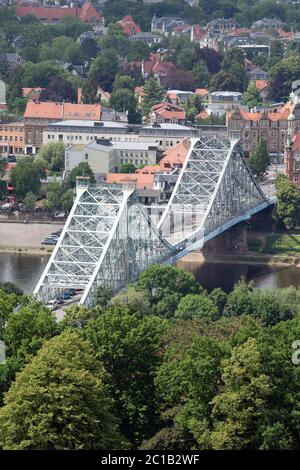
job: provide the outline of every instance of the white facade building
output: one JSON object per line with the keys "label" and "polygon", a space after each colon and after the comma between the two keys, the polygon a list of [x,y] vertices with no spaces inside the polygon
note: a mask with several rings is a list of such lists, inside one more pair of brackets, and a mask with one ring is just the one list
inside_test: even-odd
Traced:
{"label": "white facade building", "polygon": [[103,121],[104,122],[96,122],[76,120],[62,121],[54,123],[50,123],[47,128],[43,131],[43,144],[60,141],[64,142],[66,145],[79,144],[87,144],[97,139],[103,138],[115,142],[124,142],[157,143],[160,150],[170,148],[181,142],[184,138],[198,137],[200,131],[190,127],[177,124],[171,124],[167,123],[146,125],[132,125],[124,123]]}
{"label": "white facade building", "polygon": [[81,162],[87,162],[97,178],[102,176],[109,172],[117,172],[123,163],[131,163],[138,167],[142,165],[154,165],[157,161],[157,151],[158,145],[154,143],[128,142],[113,142],[108,139],[97,139],[86,144],[75,144],[68,147],[65,152],[65,176],[67,176],[71,170]]}

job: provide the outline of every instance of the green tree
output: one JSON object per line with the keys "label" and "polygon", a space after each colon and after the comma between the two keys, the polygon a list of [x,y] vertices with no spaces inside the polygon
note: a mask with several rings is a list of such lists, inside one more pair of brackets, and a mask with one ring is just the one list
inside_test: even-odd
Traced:
{"label": "green tree", "polygon": [[49,212],[54,214],[61,206],[61,200],[60,193],[56,191],[47,191],[46,196],[47,206],[47,210],[48,208]]}
{"label": "green tree", "polygon": [[131,106],[136,107],[136,99],[133,92],[130,90],[126,88],[122,89],[118,89],[114,92],[111,94],[109,103],[111,107],[117,111],[124,112],[128,111]]}
{"label": "green tree", "polygon": [[113,296],[113,289],[109,287],[102,286],[98,288],[96,295],[96,304],[102,307],[106,307]]}
{"label": "green tree", "polygon": [[253,312],[253,306],[251,292],[251,288],[243,281],[239,281],[234,287],[233,291],[228,294],[227,302],[224,310],[224,314],[230,316],[251,315]]}
{"label": "green tree", "polygon": [[276,102],[283,101],[287,100],[291,91],[291,86],[293,81],[299,79],[300,65],[300,59],[298,53],[294,53],[289,56],[278,62],[270,69],[269,74],[270,81],[269,86],[269,99]]}
{"label": "green tree", "polygon": [[27,159],[20,160],[15,168],[12,169],[11,174],[11,183],[15,188],[16,194],[18,198],[24,198],[27,193],[31,192],[36,195],[38,195],[41,185],[41,177],[40,170],[32,158],[25,158]]}
{"label": "green tree", "polygon": [[160,87],[154,78],[150,77],[147,81],[143,88],[144,93],[141,108],[143,116],[148,117],[152,107],[156,104],[160,103],[163,99],[165,95],[162,88]]}
{"label": "green tree", "polygon": [[[42,345],[44,341],[59,333],[59,328],[52,314],[41,304],[37,302],[27,302],[25,298],[21,299],[18,292],[13,291],[11,295],[5,299],[0,294],[0,303],[2,315],[5,315],[5,322],[3,326],[1,337],[5,342],[6,348],[6,363],[0,366],[0,389],[1,395],[0,400],[2,403],[2,393],[8,389],[16,374],[36,353]],[[19,304],[17,311],[13,312],[13,308]]]}
{"label": "green tree", "polygon": [[233,350],[231,358],[224,360],[224,370],[222,376],[224,387],[223,391],[212,400],[213,409],[212,414],[214,430],[211,434],[211,442],[214,449],[232,450],[247,449],[255,448],[257,444],[257,437],[260,432],[260,427],[265,418],[265,410],[268,398],[271,392],[269,377],[264,373],[263,368],[261,355],[255,338],[251,338],[242,345]]}
{"label": "green tree", "polygon": [[260,138],[257,146],[254,152],[250,157],[250,167],[252,171],[257,178],[261,178],[267,169],[270,164],[270,158],[266,143],[266,141],[262,138]]}
{"label": "green tree", "polygon": [[148,316],[143,318],[138,314],[130,313],[125,307],[110,307],[94,321],[88,324],[85,334],[94,346],[98,359],[103,362],[105,368],[110,375],[110,388],[116,401],[117,414],[121,420],[121,432],[135,445],[156,429],[158,416],[158,409],[155,402],[154,385],[154,374],[159,362],[158,350],[161,344],[161,338],[166,326],[165,321],[155,317]]}
{"label": "green tree", "polygon": [[259,91],[256,86],[255,83],[250,83],[247,88],[243,96],[243,100],[246,105],[250,108],[252,108],[258,105],[261,100],[260,96]]}
{"label": "green tree", "polygon": [[149,300],[149,296],[147,291],[139,289],[134,286],[130,286],[124,291],[123,291],[116,296],[111,299],[110,305],[116,305],[123,306],[127,307],[130,311],[139,313],[143,315],[147,315],[151,313],[151,305]]}
{"label": "green tree", "polygon": [[209,74],[206,64],[202,61],[198,61],[200,62],[196,63],[192,70],[192,76],[195,82],[195,86],[200,88],[207,87],[210,80],[210,72]]}
{"label": "green tree", "polygon": [[150,300],[153,305],[163,299],[166,294],[175,293],[181,297],[191,293],[201,293],[201,287],[200,287],[192,274],[182,269],[170,265],[166,265],[152,265],[140,274],[137,284],[141,289],[148,291]]}
{"label": "green tree", "polygon": [[219,316],[218,308],[211,299],[200,295],[194,294],[188,294],[181,299],[177,308],[175,312],[175,317],[182,319],[189,320],[193,318],[201,318],[209,320],[217,320]]}
{"label": "green tree", "polygon": [[40,62],[51,60],[61,60],[68,61],[75,64],[82,64],[84,60],[84,55],[81,49],[79,44],[75,42],[73,38],[63,36],[53,38],[52,42],[49,46],[49,43],[43,43],[41,47],[40,54]]}
{"label": "green tree", "polygon": [[[221,361],[226,349],[216,340],[205,336],[193,338],[186,349],[169,347],[165,350],[163,362],[157,373],[155,381],[157,392],[160,399],[164,426],[156,435],[143,445],[142,449],[170,449],[187,448],[210,449],[210,426],[211,402],[218,390],[221,373]],[[195,336],[195,324],[193,331]],[[185,324],[183,330],[187,329]]]}
{"label": "green tree", "polygon": [[90,177],[90,181],[91,183],[95,183],[96,182],[94,174],[91,168],[87,162],[81,162],[76,166],[72,169],[67,178],[66,184],[67,188],[74,188],[76,185],[76,177],[79,176],[83,176],[87,177],[88,176]]}
{"label": "green tree", "polygon": [[84,83],[82,88],[83,96],[85,103],[95,103],[97,99],[98,89],[100,87],[107,91],[111,92],[113,83],[119,67],[118,63],[118,59],[116,53],[111,50],[107,50],[100,53],[93,63],[88,74],[88,76]]}
{"label": "green tree", "polygon": [[227,302],[227,293],[225,292],[220,288],[215,288],[210,292],[209,297],[217,307],[219,312],[220,317],[223,313],[224,308]]}
{"label": "green tree", "polygon": [[9,281],[7,281],[0,284],[0,289],[7,293],[12,294],[16,294],[18,297],[23,295],[23,290],[15,284]]}
{"label": "green tree", "polygon": [[61,197],[61,206],[64,211],[69,212],[71,209],[73,204],[74,198],[74,191],[73,189],[69,189],[63,193]]}
{"label": "green tree", "polygon": [[119,90],[128,89],[128,90],[133,92],[134,90],[134,83],[133,79],[129,76],[127,75],[117,74],[115,81],[114,80],[113,91],[115,92]]}
{"label": "green tree", "polygon": [[238,64],[244,66],[244,52],[241,48],[237,47],[231,47],[226,50],[224,58],[222,65],[223,70],[228,71],[230,70],[233,65]]}
{"label": "green tree", "polygon": [[136,170],[136,168],[134,164],[129,162],[130,163],[123,163],[120,167],[120,173],[134,173]]}
{"label": "green tree", "polygon": [[11,450],[39,449],[52,450],[107,449],[120,448],[121,440],[117,425],[117,421],[112,412],[113,404],[105,384],[106,374],[101,364],[97,360],[89,343],[81,339],[80,335],[75,332],[67,331],[47,342],[33,359],[18,375],[16,380],[5,397],[5,404],[0,411],[1,428],[0,433],[0,440],[2,449]]}
{"label": "green tree", "polygon": [[224,90],[225,91],[236,91],[238,88],[238,81],[236,77],[230,73],[225,71],[221,71],[214,75],[212,77],[209,83],[209,89],[211,92],[216,91]]}
{"label": "green tree", "polygon": [[77,94],[74,86],[67,80],[62,77],[58,76],[53,76],[46,88],[42,91],[41,96],[41,101],[49,101],[60,102],[64,101],[73,103],[76,102]]}
{"label": "green tree", "polygon": [[300,195],[299,188],[284,175],[278,175],[275,182],[276,190],[276,195],[277,199],[275,209],[273,214],[277,225],[288,228],[293,228],[300,225]]}
{"label": "green tree", "polygon": [[9,316],[13,311],[14,307],[16,306],[18,301],[18,297],[16,294],[7,292],[1,288],[0,291],[0,339],[3,339],[5,331],[5,329]]}
{"label": "green tree", "polygon": [[24,205],[26,211],[31,212],[33,212],[35,208],[35,204],[37,200],[36,194],[35,196],[32,192],[28,192],[23,201]]}
{"label": "green tree", "polygon": [[65,143],[61,142],[51,142],[42,146],[39,152],[39,157],[48,163],[50,169],[54,171],[60,171],[63,169],[64,165]]}

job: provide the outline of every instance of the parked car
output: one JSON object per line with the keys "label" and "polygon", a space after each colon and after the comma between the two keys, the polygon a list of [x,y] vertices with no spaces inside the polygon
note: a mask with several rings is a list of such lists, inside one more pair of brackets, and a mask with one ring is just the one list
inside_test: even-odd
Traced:
{"label": "parked car", "polygon": [[62,299],[65,300],[69,300],[71,296],[70,295],[67,291],[62,294]]}
{"label": "parked car", "polygon": [[75,289],[71,288],[69,289],[68,289],[67,293],[71,294],[69,295],[72,296],[76,294],[76,293]]}
{"label": "parked car", "polygon": [[57,306],[58,304],[57,299],[52,299],[54,300],[50,300],[47,304],[46,307],[51,310],[54,310]]}
{"label": "parked car", "polygon": [[57,241],[56,241],[52,239],[45,239],[40,242],[44,245],[56,245]]}

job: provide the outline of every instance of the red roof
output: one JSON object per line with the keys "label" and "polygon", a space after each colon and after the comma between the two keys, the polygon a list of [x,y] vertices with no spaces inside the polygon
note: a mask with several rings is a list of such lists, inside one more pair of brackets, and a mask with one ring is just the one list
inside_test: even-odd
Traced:
{"label": "red roof", "polygon": [[204,120],[209,118],[209,113],[208,115],[207,111],[201,111],[196,117],[197,120]]}
{"label": "red roof", "polygon": [[195,94],[201,97],[206,97],[209,93],[208,89],[204,88],[198,88],[195,90]]}
{"label": "red roof", "polygon": [[166,120],[185,120],[185,111],[180,107],[171,103],[165,102],[154,105],[152,108],[152,111],[155,115],[156,116]]}
{"label": "red roof", "polygon": [[268,81],[264,80],[255,80],[255,84],[257,89],[260,91],[264,89],[268,86]]}
{"label": "red roof", "polygon": [[81,21],[89,23],[98,22],[102,21],[102,16],[100,15],[92,4],[93,3],[85,3],[82,7],[80,12],[80,16],[79,16]]}
{"label": "red roof", "polygon": [[23,96],[29,99],[30,100],[38,100],[41,94],[41,93],[44,89],[45,88],[37,87],[33,88],[23,87],[22,90]]}
{"label": "red roof", "polygon": [[131,16],[128,15],[124,17],[119,21],[117,22],[121,27],[125,35],[130,36],[141,32],[141,31],[140,27],[136,24]]}
{"label": "red roof", "polygon": [[28,101],[24,115],[24,118],[44,119],[57,120],[91,120],[95,121],[100,120],[101,116],[101,106],[96,104],[92,105],[87,104],[67,103],[39,102]]}
{"label": "red roof", "polygon": [[107,173],[106,178],[106,183],[111,184],[117,184],[131,182],[135,183],[136,189],[140,190],[145,189],[153,189],[153,174],[149,173],[136,173],[132,174],[122,173]]}
{"label": "red roof", "polygon": [[167,74],[171,72],[176,70],[176,68],[173,62],[169,61],[162,61],[161,59],[161,55],[158,53],[154,53],[150,54],[149,59],[144,62],[144,73],[150,74],[152,73],[156,73]]}
{"label": "red roof", "polygon": [[37,18],[41,20],[49,20],[55,21],[67,16],[80,18],[79,19],[84,22],[98,22],[103,21],[102,16],[95,10],[94,6],[90,3],[85,3],[82,8],[70,7],[65,8],[61,7],[37,7],[29,5],[21,5],[15,7],[15,14],[20,17],[28,15],[32,15]]}
{"label": "red roof", "polygon": [[287,120],[289,115],[293,112],[294,107],[295,106],[288,102],[279,108],[278,111],[250,112],[243,111],[239,109],[232,112],[226,112],[226,116],[229,121],[233,115],[238,118],[241,118],[245,120],[257,121],[263,118],[268,119],[272,121]]}
{"label": "red roof", "polygon": [[191,144],[190,140],[185,139],[172,148],[167,149],[164,153],[164,157],[160,161],[160,170],[165,172],[172,171],[174,166],[182,166],[188,154]]}

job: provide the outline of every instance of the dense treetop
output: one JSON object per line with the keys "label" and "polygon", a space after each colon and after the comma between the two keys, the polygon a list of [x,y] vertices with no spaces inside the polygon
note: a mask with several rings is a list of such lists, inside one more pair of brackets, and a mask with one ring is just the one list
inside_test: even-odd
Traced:
{"label": "dense treetop", "polygon": [[300,293],[296,288],[259,290],[241,280],[228,295],[219,288],[207,293],[195,280],[193,275],[173,266],[153,265],[140,275],[137,283],[113,298],[109,288],[100,288],[97,297],[100,303],[93,309],[76,306],[70,307],[63,322],[56,323],[51,313],[41,304],[35,302],[10,285],[3,285],[0,291],[2,319],[0,334],[7,346],[7,361],[0,366],[1,399],[0,412],[0,446],[4,449],[124,449],[131,448],[175,450],[182,449],[300,449],[299,407],[300,389],[300,369],[291,362],[293,341],[300,338]]}

